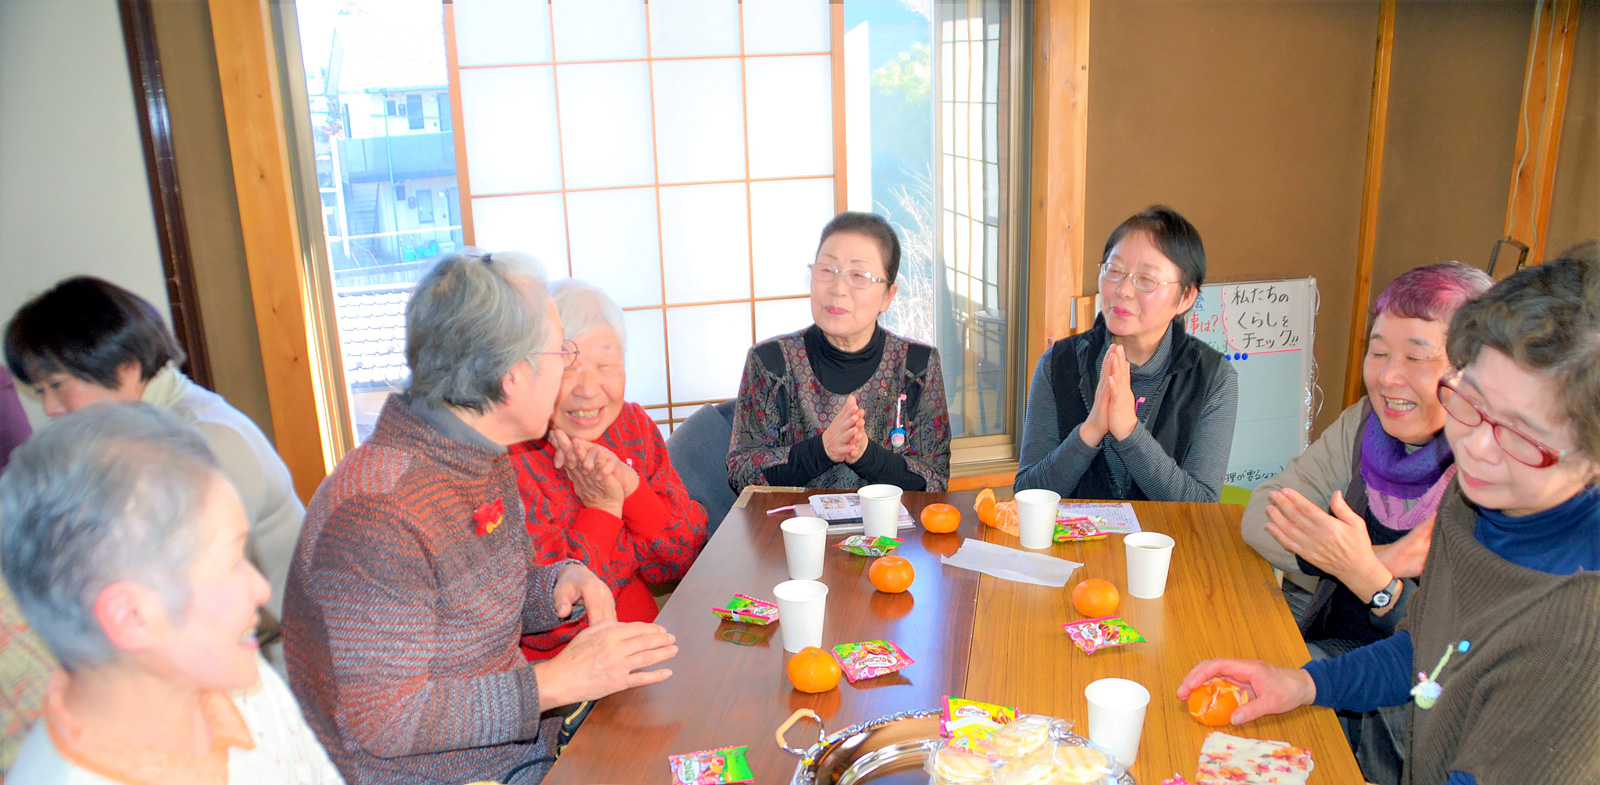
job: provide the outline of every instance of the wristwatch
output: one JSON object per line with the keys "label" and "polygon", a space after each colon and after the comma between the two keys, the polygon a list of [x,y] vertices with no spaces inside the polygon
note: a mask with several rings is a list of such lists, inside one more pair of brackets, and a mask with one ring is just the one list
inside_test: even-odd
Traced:
{"label": "wristwatch", "polygon": [[1388,607],[1394,600],[1403,583],[1396,577],[1382,589],[1375,593],[1367,604],[1368,609],[1377,610]]}

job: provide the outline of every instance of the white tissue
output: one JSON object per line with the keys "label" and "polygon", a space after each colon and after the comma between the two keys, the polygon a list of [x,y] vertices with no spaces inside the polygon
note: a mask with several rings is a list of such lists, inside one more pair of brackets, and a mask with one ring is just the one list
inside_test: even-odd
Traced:
{"label": "white tissue", "polygon": [[1033,553],[989,543],[968,537],[954,555],[940,558],[943,564],[986,574],[1002,579],[1043,586],[1064,587],[1075,570],[1083,564],[1037,553]]}

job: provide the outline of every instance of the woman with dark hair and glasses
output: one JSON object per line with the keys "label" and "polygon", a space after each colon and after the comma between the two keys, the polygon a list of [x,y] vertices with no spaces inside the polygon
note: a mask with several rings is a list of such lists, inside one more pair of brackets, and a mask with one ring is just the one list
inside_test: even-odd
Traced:
{"label": "woman with dark hair and glasses", "polygon": [[1058,341],[1038,360],[1029,391],[1015,489],[1047,488],[1067,498],[1218,502],[1231,446],[1237,410],[1237,375],[1222,354],[1186,334],[1181,322],[1192,306],[1207,275],[1205,253],[1199,233],[1191,223],[1171,208],[1155,205],[1125,220],[1108,238],[1100,267],[1101,312],[1090,330]]}
{"label": "woman with dark hair and glasses", "polygon": [[1298,669],[1245,660],[1209,660],[1194,668],[1177,690],[1180,699],[1214,675],[1248,686],[1254,697],[1231,716],[1235,725],[1309,704],[1359,713],[1387,706],[1407,705],[1409,738],[1402,783],[1464,785],[1475,783],[1600,783],[1600,572],[1600,491],[1600,311],[1600,248],[1592,240],[1555,260],[1517,273],[1457,310],[1447,336],[1451,371],[1437,386],[1458,474],[1438,509],[1424,581],[1416,593],[1400,633],[1334,659],[1313,661]]}
{"label": "woman with dark hair and glasses", "polygon": [[812,327],[759,343],[750,350],[741,382],[728,460],[730,485],[737,491],[751,484],[843,488],[886,482],[908,490],[943,491],[949,477],[950,425],[937,349],[891,333],[877,323],[896,295],[901,252],[898,237],[886,220],[875,214],[844,211],[824,227],[814,263],[810,264]]}

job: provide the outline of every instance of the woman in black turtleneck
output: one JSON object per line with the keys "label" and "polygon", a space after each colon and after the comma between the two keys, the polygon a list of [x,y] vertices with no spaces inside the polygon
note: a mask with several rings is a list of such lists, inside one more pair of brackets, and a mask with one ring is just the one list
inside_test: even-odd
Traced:
{"label": "woman in black turtleneck", "polygon": [[811,309],[815,324],[801,331],[764,341],[750,350],[741,383],[728,462],[730,483],[736,491],[752,484],[840,488],[887,482],[907,490],[944,490],[949,474],[950,428],[937,349],[890,333],[877,324],[878,316],[889,308],[896,292],[901,247],[894,231],[880,215],[845,211],[825,225],[811,274]]}

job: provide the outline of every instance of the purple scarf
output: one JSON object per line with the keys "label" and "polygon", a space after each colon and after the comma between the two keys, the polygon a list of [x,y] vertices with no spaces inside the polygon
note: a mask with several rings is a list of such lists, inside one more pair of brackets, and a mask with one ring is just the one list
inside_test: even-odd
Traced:
{"label": "purple scarf", "polygon": [[[1384,431],[1377,413],[1369,414],[1364,425],[1360,461],[1360,474],[1366,484],[1369,507],[1384,526],[1399,531],[1409,531],[1435,512],[1444,490],[1454,473],[1453,455],[1442,431],[1426,444],[1407,454],[1407,445]],[[1405,501],[1416,501],[1409,511],[1405,509]]]}

